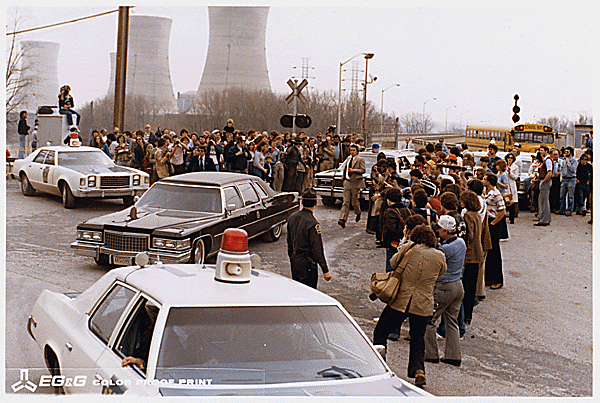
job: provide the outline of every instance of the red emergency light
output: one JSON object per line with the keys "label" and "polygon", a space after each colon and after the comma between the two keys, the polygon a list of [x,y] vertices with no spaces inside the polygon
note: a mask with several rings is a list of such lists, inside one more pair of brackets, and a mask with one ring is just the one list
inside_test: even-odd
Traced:
{"label": "red emergency light", "polygon": [[229,228],[224,231],[220,250],[225,252],[248,253],[248,235],[246,231],[241,229]]}

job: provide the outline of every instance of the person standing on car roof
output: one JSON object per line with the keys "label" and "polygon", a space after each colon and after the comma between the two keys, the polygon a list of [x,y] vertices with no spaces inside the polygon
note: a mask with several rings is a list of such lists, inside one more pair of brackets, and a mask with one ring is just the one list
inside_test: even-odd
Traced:
{"label": "person standing on car roof", "polygon": [[302,201],[303,209],[292,214],[288,220],[287,229],[287,236],[288,254],[291,265],[292,279],[316,289],[318,280],[317,264],[321,267],[325,281],[330,281],[332,277],[329,271],[325,257],[321,235],[321,231],[320,224],[313,215],[313,211],[317,201],[317,196],[315,192],[312,188],[307,188],[302,193]]}

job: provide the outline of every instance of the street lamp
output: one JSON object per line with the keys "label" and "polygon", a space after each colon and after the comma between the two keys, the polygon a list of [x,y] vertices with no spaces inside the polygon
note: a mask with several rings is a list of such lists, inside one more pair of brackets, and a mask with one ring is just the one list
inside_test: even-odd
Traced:
{"label": "street lamp", "polygon": [[337,128],[337,134],[340,135],[341,133],[341,105],[342,99],[341,95],[342,91],[342,67],[356,57],[362,55],[368,55],[364,51],[355,55],[344,62],[340,62],[339,67],[338,93],[338,105]]}
{"label": "street lamp", "polygon": [[399,82],[398,84],[394,84],[382,90],[381,107],[381,123],[380,132],[383,133],[383,127],[384,119],[383,112],[384,96],[384,92],[391,88],[395,86],[400,86]]}
{"label": "street lamp", "polygon": [[430,101],[433,100],[435,101],[436,100],[435,96],[434,98],[428,100],[423,103],[423,110],[422,121],[423,131],[424,135],[426,133],[425,120],[425,104]]}
{"label": "street lamp", "polygon": [[447,118],[448,114],[448,110],[454,108],[456,108],[456,106],[452,106],[452,107],[446,109],[446,114],[445,131],[446,135],[448,132],[447,127],[447,123],[448,119]]}
{"label": "street lamp", "polygon": [[367,96],[367,85],[375,81],[378,77],[374,77],[368,82],[369,75],[368,77],[368,61],[374,57],[374,53],[368,53],[364,55],[365,61],[365,74],[364,87],[363,110],[363,114],[362,135],[365,142],[365,147],[370,143],[367,138],[366,133],[366,118]]}

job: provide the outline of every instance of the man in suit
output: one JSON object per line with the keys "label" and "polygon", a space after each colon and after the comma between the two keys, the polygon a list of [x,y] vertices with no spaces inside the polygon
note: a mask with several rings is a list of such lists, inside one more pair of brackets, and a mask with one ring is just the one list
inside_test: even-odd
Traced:
{"label": "man in suit", "polygon": [[341,166],[343,186],[343,202],[338,223],[344,229],[346,224],[351,204],[356,214],[356,222],[360,221],[361,209],[359,201],[360,190],[366,186],[362,175],[366,172],[366,167],[364,159],[358,156],[358,147],[354,144],[349,147],[350,154]]}
{"label": "man in suit", "polygon": [[201,145],[193,149],[193,154],[190,160],[188,167],[188,172],[216,171],[216,167],[213,160],[208,156],[206,156],[206,146]]}
{"label": "man in suit", "polygon": [[227,160],[230,164],[230,170],[234,172],[242,173],[246,173],[248,162],[251,158],[251,155],[248,149],[245,145],[245,142],[242,136],[238,136],[235,145],[230,147],[227,153]]}

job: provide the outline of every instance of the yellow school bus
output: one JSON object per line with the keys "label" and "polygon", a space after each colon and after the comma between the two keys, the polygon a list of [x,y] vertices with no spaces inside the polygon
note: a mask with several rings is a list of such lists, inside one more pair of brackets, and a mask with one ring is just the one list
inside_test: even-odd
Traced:
{"label": "yellow school bus", "polygon": [[479,150],[486,150],[490,143],[494,143],[498,147],[499,151],[511,151],[516,143],[520,143],[522,152],[534,152],[540,145],[545,144],[550,148],[554,147],[556,134],[552,128],[542,124],[525,123],[518,124],[513,127],[493,126],[485,126],[467,125],[465,133],[465,141],[470,149]]}
{"label": "yellow school bus", "polygon": [[507,151],[512,150],[514,142],[512,140],[511,131],[511,127],[494,126],[467,125],[465,132],[465,141],[469,148],[475,150],[487,150],[490,143],[494,143],[498,147],[499,151]]}
{"label": "yellow school bus", "polygon": [[550,148],[553,148],[555,144],[556,134],[552,128],[543,124],[526,123],[522,124],[518,124],[514,126],[512,135],[514,142],[518,142],[521,146],[521,151],[526,152],[534,152],[540,145],[544,144]]}

